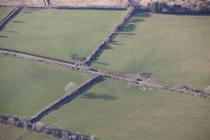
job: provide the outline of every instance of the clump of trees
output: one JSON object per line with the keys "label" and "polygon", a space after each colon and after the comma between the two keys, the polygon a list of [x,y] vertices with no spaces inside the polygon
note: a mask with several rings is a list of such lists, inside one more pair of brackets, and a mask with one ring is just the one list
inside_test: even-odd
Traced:
{"label": "clump of trees", "polygon": [[157,2],[150,3],[148,4],[148,8],[153,12],[159,13],[162,12],[168,12],[168,6],[166,2],[161,2],[155,1]]}
{"label": "clump of trees", "polygon": [[81,56],[78,54],[73,54],[70,56],[72,60],[77,61],[83,61],[87,58]]}
{"label": "clump of trees", "polygon": [[156,1],[148,3],[147,7],[150,11],[158,13],[172,13],[176,14],[183,13],[210,13],[210,0],[199,0],[192,2],[187,1],[182,3],[183,4],[177,3],[177,0],[176,0],[172,3],[169,2],[171,1]]}

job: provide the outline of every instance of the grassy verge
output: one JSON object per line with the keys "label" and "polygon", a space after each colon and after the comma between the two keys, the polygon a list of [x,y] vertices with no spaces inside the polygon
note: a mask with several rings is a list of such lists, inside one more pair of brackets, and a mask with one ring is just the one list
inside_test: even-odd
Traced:
{"label": "grassy verge", "polygon": [[207,100],[191,96],[183,95],[175,93],[168,93],[156,90],[148,91],[142,91],[136,88],[130,87],[128,85],[113,81],[107,80],[95,86],[74,101],[49,115],[41,121],[54,125],[57,127],[70,129],[76,131],[89,135],[93,134],[100,138],[100,140],[126,140],[130,139],[135,140],[149,140],[153,139],[158,140],[191,140],[202,139],[206,140],[210,138],[210,122],[209,113],[210,104]]}
{"label": "grassy verge", "polygon": [[188,85],[197,88],[204,89],[210,85],[210,47],[210,27],[209,29],[210,20],[210,16],[184,16],[168,15],[144,13],[136,13],[133,18],[131,18],[129,23],[124,26],[119,34],[112,43],[109,44],[108,48],[94,65],[96,67],[110,70],[120,72],[136,73],[141,72],[151,72],[160,82],[181,85]]}
{"label": "grassy verge", "polygon": [[22,116],[28,118],[34,115],[43,108],[45,107],[65,94],[66,94],[66,88],[69,83],[72,82],[76,85],[78,85],[85,81],[89,77],[85,74],[77,73],[77,72],[64,69],[59,67],[48,65],[43,64],[36,62],[8,57],[4,56],[0,56],[0,88],[0,113],[5,114]]}
{"label": "grassy verge", "polygon": [[0,39],[0,46],[6,48],[15,49],[25,51],[32,53],[44,55],[60,59],[71,60],[71,55],[78,55],[84,57],[86,57],[91,54],[91,53],[109,33],[114,25],[114,24],[118,22],[121,16],[124,11],[114,11],[92,10],[54,10],[50,9],[46,10],[40,10],[24,9],[16,18],[11,21],[0,35],[5,37]]}

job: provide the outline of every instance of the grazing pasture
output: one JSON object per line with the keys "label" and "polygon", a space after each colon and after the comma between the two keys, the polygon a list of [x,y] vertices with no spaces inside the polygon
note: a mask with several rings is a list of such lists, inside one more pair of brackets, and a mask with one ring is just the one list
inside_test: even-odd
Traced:
{"label": "grazing pasture", "polygon": [[210,138],[210,120],[209,116],[210,114],[209,110],[210,106],[209,101],[196,97],[161,91],[148,89],[149,90],[144,91],[116,81],[106,80],[91,88],[82,95],[70,103],[46,116],[42,121],[56,127],[68,129],[90,135],[93,134],[100,138],[100,140],[137,140],[141,139],[145,140],[149,140],[153,139],[158,140],[168,139],[173,140],[189,140],[204,139],[206,140]]}
{"label": "grazing pasture", "polygon": [[31,117],[40,111],[45,107],[53,102],[62,96],[66,94],[69,89],[69,83],[74,83],[74,85],[78,86],[86,80],[87,80],[89,76],[85,74],[81,73],[50,65],[43,64],[38,62],[29,61],[11,57],[4,56],[0,56],[0,98],[0,114],[16,115],[28,118]]}
{"label": "grazing pasture", "polygon": [[2,20],[8,13],[9,15],[9,11],[10,12],[12,8],[4,7],[0,7],[0,20]]}
{"label": "grazing pasture", "polygon": [[18,129],[20,128],[15,128],[8,126],[0,124],[0,140],[56,140],[55,138],[51,137],[41,134],[34,133],[26,130]]}
{"label": "grazing pasture", "polygon": [[124,11],[93,10],[66,10],[44,9],[40,10],[30,9],[25,9],[13,19],[0,34],[0,36],[5,36],[4,38],[0,38],[0,46],[3,48],[7,48],[30,52],[31,53],[38,54],[65,60],[71,60],[71,56],[75,56],[86,57],[91,54],[92,51],[97,48],[101,41],[110,33],[112,28],[119,20]]}
{"label": "grazing pasture", "polygon": [[94,66],[99,68],[122,73],[128,73],[151,72],[153,75],[159,82],[178,85],[185,85],[197,88],[204,89],[210,85],[210,36],[210,16],[196,16],[174,15],[154,14],[143,12],[137,12],[121,30],[116,38],[107,46],[107,48],[93,65]]}

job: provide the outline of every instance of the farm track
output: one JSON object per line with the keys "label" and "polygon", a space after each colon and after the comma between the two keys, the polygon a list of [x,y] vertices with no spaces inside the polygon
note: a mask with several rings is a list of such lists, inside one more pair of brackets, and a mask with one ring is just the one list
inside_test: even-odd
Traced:
{"label": "farm track", "polygon": [[33,60],[33,61],[37,61],[42,63],[54,65],[69,69],[73,70],[87,73],[93,75],[100,75],[103,77],[108,78],[119,81],[125,82],[137,87],[147,86],[150,87],[167,91],[172,91],[184,94],[188,94],[190,95],[197,96],[210,99],[210,94],[205,92],[201,90],[196,89],[187,87],[166,86],[162,84],[154,83],[150,83],[143,81],[141,81],[137,80],[135,76],[129,76],[125,74],[119,74],[94,68],[89,66],[83,65],[79,63],[67,61],[51,58],[44,56],[37,55],[24,52],[20,51],[2,48],[0,48],[0,55],[6,55],[21,58]]}
{"label": "farm track", "polygon": [[44,117],[50,113],[51,112],[57,109],[58,109],[64,105],[70,102],[83,93],[90,88],[96,83],[97,83],[98,79],[99,81],[101,77],[102,78],[100,75],[95,75],[97,76],[93,76],[92,78],[85,82],[77,88],[72,91],[71,91],[64,96],[54,102],[50,105],[45,108],[40,112],[38,114],[31,118],[30,122],[35,123],[39,121]]}

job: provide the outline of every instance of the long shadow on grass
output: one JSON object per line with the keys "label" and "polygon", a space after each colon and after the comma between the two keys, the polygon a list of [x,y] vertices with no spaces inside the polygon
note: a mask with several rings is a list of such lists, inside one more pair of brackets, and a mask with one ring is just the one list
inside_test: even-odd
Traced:
{"label": "long shadow on grass", "polygon": [[148,12],[138,11],[136,12],[135,12],[131,18],[130,18],[128,22],[121,27],[118,33],[118,34],[129,35],[135,35],[133,32],[135,31],[138,23],[143,22],[146,20],[144,19],[150,17],[150,14]]}
{"label": "long shadow on grass", "polygon": [[89,83],[81,86],[81,87],[77,88],[80,89],[76,91],[71,93],[71,94],[64,97],[63,97],[54,103],[52,104],[48,107],[40,112],[35,116],[31,118],[30,122],[35,123],[39,121],[53,111],[58,109],[63,106],[69,103],[79,96],[83,94],[86,91],[91,88],[95,85],[105,80],[103,77],[98,77],[97,79],[91,80],[93,81]]}
{"label": "long shadow on grass", "polygon": [[[135,33],[132,33],[136,30],[137,24],[138,24],[145,21],[145,17],[146,18],[150,17],[150,13],[142,11],[136,11],[128,21],[126,24],[122,25],[117,33],[117,35],[121,35],[121,37],[125,37],[127,38],[133,35],[135,35]],[[117,41],[114,38],[111,42],[103,47],[94,59],[92,63],[96,63],[104,65],[104,63],[107,65],[107,63],[104,62],[99,62],[99,60],[98,60],[100,56],[103,52],[104,51],[107,49],[113,49],[112,45],[116,46],[120,46],[119,47],[123,45],[121,42]]]}
{"label": "long shadow on grass", "polygon": [[24,21],[13,20],[12,22],[15,23],[24,23]]}
{"label": "long shadow on grass", "polygon": [[86,93],[86,94],[82,96],[82,98],[87,99],[91,99],[104,100],[116,100],[117,98],[113,96],[104,94],[98,94],[94,92],[90,92]]}
{"label": "long shadow on grass", "polygon": [[1,32],[9,22],[13,19],[20,13],[23,8],[24,7],[20,7],[16,9],[15,10],[15,11],[11,13],[8,14],[10,15],[7,15],[2,21],[4,22],[1,22],[0,29]]}
{"label": "long shadow on grass", "polygon": [[0,35],[0,38],[7,38],[9,36]]}

